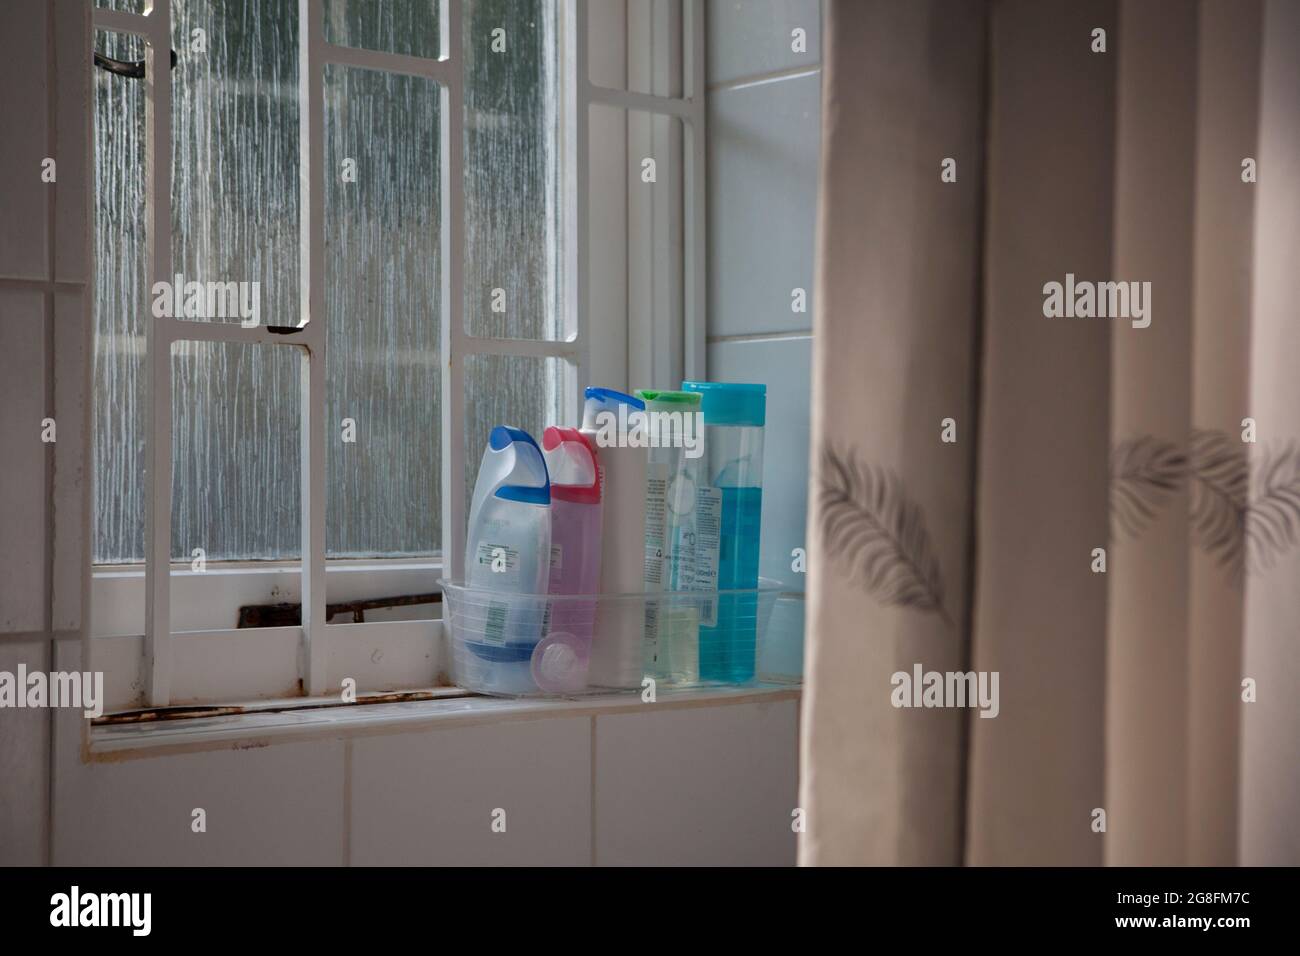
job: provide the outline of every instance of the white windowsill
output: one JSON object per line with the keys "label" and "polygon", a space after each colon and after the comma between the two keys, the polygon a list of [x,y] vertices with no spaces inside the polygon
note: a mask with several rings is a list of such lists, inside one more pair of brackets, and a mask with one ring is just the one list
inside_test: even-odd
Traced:
{"label": "white windowsill", "polygon": [[554,717],[591,716],[798,699],[801,684],[755,683],[744,685],[660,692],[655,703],[643,703],[639,692],[566,699],[506,699],[479,696],[383,704],[342,705],[311,710],[265,712],[140,723],[92,726],[87,737],[90,760],[113,760],[220,749],[252,749],[290,741],[396,733]]}

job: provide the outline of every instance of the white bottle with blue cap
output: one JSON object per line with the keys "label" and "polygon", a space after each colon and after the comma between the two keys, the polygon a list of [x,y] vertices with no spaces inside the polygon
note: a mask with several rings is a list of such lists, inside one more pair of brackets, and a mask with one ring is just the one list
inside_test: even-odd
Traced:
{"label": "white bottle with blue cap", "polygon": [[529,670],[532,653],[542,635],[550,561],[550,483],[542,452],[527,431],[507,426],[494,427],[481,463],[470,510],[465,561],[467,596],[455,637],[463,645],[455,648],[456,680],[461,686],[490,693],[511,694],[534,693],[538,690]]}

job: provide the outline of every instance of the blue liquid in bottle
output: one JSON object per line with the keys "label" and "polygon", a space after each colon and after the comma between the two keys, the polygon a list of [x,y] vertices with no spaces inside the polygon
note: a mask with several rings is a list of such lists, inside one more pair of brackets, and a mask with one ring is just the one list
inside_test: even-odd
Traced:
{"label": "blue liquid in bottle", "polygon": [[[758,603],[757,593],[718,596],[717,626],[700,628],[699,663],[701,680],[737,683],[753,680],[755,670]],[[720,535],[717,588],[721,591],[745,588],[757,588],[759,575],[762,487],[723,487],[721,491]]]}

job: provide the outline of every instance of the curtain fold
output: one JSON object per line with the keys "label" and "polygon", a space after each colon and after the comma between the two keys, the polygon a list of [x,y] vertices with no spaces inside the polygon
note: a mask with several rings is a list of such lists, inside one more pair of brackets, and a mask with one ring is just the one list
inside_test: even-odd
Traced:
{"label": "curtain fold", "polygon": [[1107,812],[1106,863],[1183,864],[1187,821],[1189,504],[1191,490],[1186,477],[1192,389],[1192,281],[1196,131],[1197,4],[1184,0],[1121,3],[1114,55],[1118,66],[1115,155],[1114,234],[1111,268],[1088,278],[1149,283],[1151,324],[1141,329],[1122,319],[1091,320],[1111,324],[1111,481],[1115,486],[1117,511],[1105,579],[1108,586],[1105,808]]}
{"label": "curtain fold", "polygon": [[1093,549],[1107,546],[1107,473],[1111,337],[1119,333],[1108,321],[1044,317],[1044,283],[1104,277],[1109,271],[1113,226],[1116,58],[1091,52],[1091,30],[1115,34],[1114,2],[1030,2],[994,4],[992,30],[986,277],[979,461],[978,530],[972,668],[1000,672],[1001,712],[996,719],[973,719],[967,859],[975,864],[1100,863],[1102,844],[1091,828],[1092,810],[1103,805],[1106,575],[1092,572]]}
{"label": "curtain fold", "polygon": [[[1244,493],[1245,446],[1238,441],[1242,421],[1249,413],[1250,285],[1256,188],[1241,181],[1242,162],[1249,152],[1241,145],[1257,143],[1261,12],[1260,3],[1215,0],[1201,4],[1198,47],[1193,330],[1190,467],[1233,477],[1239,494]],[[1233,865],[1237,860],[1239,747],[1244,609],[1242,581],[1244,539],[1234,535],[1225,542],[1231,548],[1206,549],[1194,531],[1189,572],[1188,634],[1187,817],[1187,863],[1195,865]],[[1213,500],[1208,489],[1194,490],[1190,504],[1195,516]]]}
{"label": "curtain fold", "polygon": [[[814,432],[821,437],[811,465],[810,553],[821,555],[820,568],[809,579],[809,632],[801,789],[807,823],[800,858],[811,863],[957,863],[961,855],[964,715],[949,710],[900,710],[890,705],[891,675],[920,663],[928,670],[964,669],[973,420],[972,403],[983,141],[984,4],[872,2],[831,4],[826,11],[822,181],[839,186],[821,191],[817,262],[818,328],[833,327],[829,341],[814,335]],[[943,159],[955,160],[956,182],[937,190]],[[951,419],[959,441],[941,442],[943,420]]]}
{"label": "curtain fold", "polygon": [[[1257,191],[1253,251],[1249,409],[1259,428],[1259,441],[1251,446],[1253,511],[1251,530],[1262,554],[1261,569],[1246,581],[1242,677],[1257,682],[1257,699],[1243,708],[1241,770],[1239,785],[1241,862],[1290,866],[1300,862],[1300,645],[1300,548],[1295,547],[1300,485],[1300,291],[1300,4],[1282,0],[1268,0],[1263,9]],[[1293,543],[1289,548],[1273,546],[1278,541]],[[1289,520],[1290,535],[1280,529]]]}
{"label": "curtain fold", "polygon": [[[1300,4],[1271,0],[1001,0],[982,3],[829,0],[826,18],[822,168],[817,260],[809,595],[801,796],[808,826],[799,846],[802,863],[1143,864],[1300,863],[1300,373],[1300,269]],[[997,717],[982,718],[977,707],[900,707],[895,674],[921,670],[998,674]],[[1047,284],[1091,284],[1122,315],[1053,315]],[[1132,299],[1102,289],[1123,282]]]}

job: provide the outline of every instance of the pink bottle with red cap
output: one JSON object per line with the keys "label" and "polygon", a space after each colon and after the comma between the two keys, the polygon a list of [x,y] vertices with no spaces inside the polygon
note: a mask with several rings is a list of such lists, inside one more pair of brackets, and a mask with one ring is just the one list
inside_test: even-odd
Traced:
{"label": "pink bottle with red cap", "polygon": [[[543,434],[543,452],[551,483],[551,543],[549,593],[553,595],[594,595],[599,591],[602,507],[599,466],[596,450],[589,438],[573,428],[548,427]],[[548,632],[532,653],[532,675],[539,688],[548,693],[573,693],[586,688],[596,606],[595,598],[588,600],[559,600],[551,602]]]}

